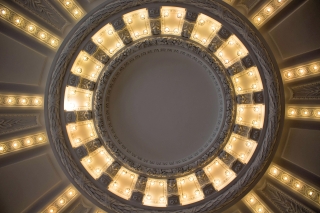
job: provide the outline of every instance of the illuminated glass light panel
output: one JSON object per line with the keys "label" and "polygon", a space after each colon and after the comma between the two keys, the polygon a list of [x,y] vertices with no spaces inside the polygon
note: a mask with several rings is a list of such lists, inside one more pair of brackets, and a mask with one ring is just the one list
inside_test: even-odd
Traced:
{"label": "illuminated glass light panel", "polygon": [[282,72],[283,79],[284,81],[288,81],[300,79],[307,77],[314,76],[312,75],[320,74],[320,61],[317,62],[309,63],[305,65],[298,66],[293,68],[287,69]]}
{"label": "illuminated glass light panel", "polygon": [[268,171],[268,175],[276,179],[276,180],[289,187],[306,198],[312,201],[318,205],[320,205],[320,191],[314,187],[311,186],[297,178],[283,169],[276,165],[271,165]]}
{"label": "illuminated glass light panel", "polygon": [[261,104],[243,104],[241,105],[237,105],[237,110],[236,123],[247,126],[257,128],[261,128],[263,127],[265,111],[265,106]]}
{"label": "illuminated glass light panel", "polygon": [[64,208],[65,207],[79,196],[79,192],[76,190],[74,186],[70,186],[60,195],[41,212],[44,213],[56,213],[62,211]]}
{"label": "illuminated glass light panel", "polygon": [[84,11],[76,1],[72,0],[59,0],[59,1],[64,8],[71,14],[73,18],[78,19],[79,19],[84,16],[85,12]]}
{"label": "illuminated glass light panel", "polygon": [[320,120],[320,106],[316,107],[304,106],[291,106],[291,105],[287,107],[287,113],[286,113],[288,118],[301,119],[316,120]]}
{"label": "illuminated glass light panel", "polygon": [[97,136],[92,119],[87,121],[80,122],[69,124],[67,126],[67,131],[72,147],[77,147],[98,137]]}
{"label": "illuminated glass light panel", "polygon": [[86,51],[81,51],[77,57],[71,69],[71,72],[77,75],[95,82],[97,79],[104,65],[99,61],[85,52]]}
{"label": "illuminated glass light panel", "polygon": [[264,88],[263,87],[259,72],[258,71],[257,67],[253,67],[241,72],[233,76],[232,79],[234,86],[236,94],[243,94],[260,91]]}
{"label": "illuminated glass light panel", "polygon": [[219,191],[229,184],[236,176],[236,174],[223,162],[218,158],[217,158],[211,162],[208,166],[204,167],[204,170],[206,174],[210,180],[213,184],[214,188],[218,191]]}
{"label": "illuminated glass light panel", "polygon": [[233,156],[237,158],[243,163],[245,164],[248,163],[254,152],[256,148],[257,144],[256,142],[244,137],[233,133],[230,138],[227,144],[224,149],[227,152]]}
{"label": "illuminated glass light panel", "polygon": [[206,47],[208,46],[213,38],[219,30],[221,28],[221,24],[213,19],[203,14],[199,14],[195,25],[192,33],[190,39],[193,40]]}
{"label": "illuminated glass light panel", "polygon": [[17,13],[0,3],[0,17],[4,20],[8,22],[13,26],[17,27],[18,28],[29,35],[33,36],[35,38],[39,41],[46,44],[48,46],[55,49],[60,45],[60,39],[56,36],[50,33],[49,32],[38,25],[30,21],[21,15]]}
{"label": "illuminated glass light panel", "polygon": [[221,45],[218,50],[214,53],[223,64],[225,67],[229,67],[230,66],[241,58],[247,55],[248,53],[247,49],[245,47],[242,43],[235,35],[231,35],[225,43]]}
{"label": "illuminated glass light panel", "polygon": [[252,16],[252,21],[254,25],[258,28],[260,27],[275,15],[289,3],[293,0],[270,0],[266,2],[266,3],[256,14]]}
{"label": "illuminated glass light panel", "polygon": [[45,133],[38,133],[40,134],[36,134],[24,137],[11,140],[3,142],[0,142],[0,155],[1,155],[24,149],[25,149],[39,145],[44,144],[45,144],[48,142]]}
{"label": "illuminated glass light panel", "polygon": [[36,96],[27,96],[9,95],[0,95],[0,107],[38,107],[43,106],[43,101],[42,97]]}
{"label": "illuminated glass light panel", "polygon": [[138,177],[138,175],[130,171],[123,167],[121,167],[121,168],[116,175],[113,180],[110,184],[108,188],[108,190],[121,197],[125,199],[129,199],[130,198],[135,185]]}
{"label": "illuminated glass light panel", "polygon": [[180,202],[183,206],[184,205],[196,202],[200,200],[204,199],[204,195],[202,191],[199,183],[194,173],[190,175],[184,177],[178,178],[177,179],[178,192],[179,194],[180,198]]}
{"label": "illuminated glass light panel", "polygon": [[151,35],[151,31],[149,19],[148,14],[148,10],[146,9],[141,9],[125,14],[123,17],[123,19],[126,24],[126,26],[133,40],[136,40],[141,38],[146,37]]}
{"label": "illuminated glass light panel", "polygon": [[265,204],[263,204],[261,200],[255,193],[251,192],[242,199],[244,202],[253,212],[258,213],[270,213],[273,212],[269,210]]}
{"label": "illuminated glass light panel", "polygon": [[115,31],[112,25],[110,24],[108,24],[105,26],[96,33],[92,38],[93,42],[100,48],[110,57],[111,57],[124,46],[123,42]]}
{"label": "illuminated glass light panel", "polygon": [[83,110],[91,110],[92,106],[91,100],[92,102],[92,96],[93,92],[88,90],[83,89],[70,86],[67,86],[65,92],[64,104],[64,108],[66,111]]}
{"label": "illuminated glass light panel", "polygon": [[231,5],[233,5],[234,1],[235,0],[222,0],[225,2]]}
{"label": "illuminated glass light panel", "polygon": [[180,35],[181,33],[184,21],[184,18],[186,13],[186,9],[177,7],[162,7],[161,10],[161,30],[162,34]]}
{"label": "illuminated glass light panel", "polygon": [[146,184],[145,192],[145,195],[142,202],[143,202],[144,205],[150,206],[163,207],[167,206],[167,180],[163,179],[152,179],[148,178],[148,180]]}
{"label": "illuminated glass light panel", "polygon": [[81,160],[82,165],[83,165],[90,174],[92,177],[96,179],[100,177],[105,170],[111,165],[114,160],[107,152],[104,147],[100,147]]}

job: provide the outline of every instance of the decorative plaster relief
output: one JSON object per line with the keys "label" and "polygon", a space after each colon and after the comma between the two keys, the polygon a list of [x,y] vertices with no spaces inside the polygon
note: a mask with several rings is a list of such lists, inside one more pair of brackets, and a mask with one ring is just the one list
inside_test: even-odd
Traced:
{"label": "decorative plaster relief", "polygon": [[315,83],[310,83],[292,87],[290,87],[292,94],[291,99],[296,100],[319,100],[320,98],[320,82],[313,82]]}
{"label": "decorative plaster relief", "polygon": [[39,119],[39,114],[0,114],[0,135],[1,135],[8,133],[15,132],[22,130],[31,128],[39,126],[41,126]]}
{"label": "decorative plaster relief", "polygon": [[65,18],[57,11],[51,3],[46,0],[14,0],[15,2],[19,4],[24,8],[28,10],[45,21],[52,26],[61,31],[62,31],[65,26],[69,24]]}
{"label": "decorative plaster relief", "polygon": [[273,204],[277,206],[278,210],[285,213],[286,212],[305,213],[313,213],[315,212],[311,210],[297,201],[292,198],[268,182],[265,187],[262,190],[262,191],[266,198],[270,200]]}

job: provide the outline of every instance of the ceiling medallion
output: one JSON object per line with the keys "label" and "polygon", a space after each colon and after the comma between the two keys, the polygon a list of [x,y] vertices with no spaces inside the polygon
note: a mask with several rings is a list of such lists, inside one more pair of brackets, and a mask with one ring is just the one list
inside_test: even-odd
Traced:
{"label": "ceiling medallion", "polygon": [[58,52],[49,77],[45,103],[47,107],[46,122],[49,127],[48,137],[58,160],[65,169],[67,175],[84,196],[107,211],[116,212],[159,212],[211,212],[231,204],[241,198],[265,167],[276,143],[278,128],[282,121],[282,111],[280,103],[283,99],[283,92],[280,83],[279,72],[274,61],[257,32],[252,26],[224,3],[202,0],[195,2],[175,1],[173,6],[166,0],[128,1],[105,3],[83,19],[68,37]]}

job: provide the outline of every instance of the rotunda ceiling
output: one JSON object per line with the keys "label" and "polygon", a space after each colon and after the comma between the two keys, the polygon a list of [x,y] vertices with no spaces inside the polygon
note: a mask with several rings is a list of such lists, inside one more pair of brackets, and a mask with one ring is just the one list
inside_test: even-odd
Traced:
{"label": "rotunda ceiling", "polygon": [[225,3],[213,1],[152,0],[146,1],[116,1],[104,3],[82,19],[61,45],[49,74],[45,101],[46,107],[46,122],[49,127],[48,136],[56,157],[70,179],[83,195],[105,210],[119,212],[202,212],[214,212],[242,198],[268,164],[273,152],[283,118],[283,93],[279,71],[274,59],[259,32],[241,15]]}

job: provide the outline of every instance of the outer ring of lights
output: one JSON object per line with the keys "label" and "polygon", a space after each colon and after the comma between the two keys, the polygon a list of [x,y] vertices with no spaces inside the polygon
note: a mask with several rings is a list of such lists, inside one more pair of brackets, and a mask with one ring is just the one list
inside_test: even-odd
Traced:
{"label": "outer ring of lights", "polygon": [[[141,206],[137,207],[124,201],[115,199],[108,194],[104,193],[92,183],[84,176],[74,160],[66,144],[65,137],[61,128],[61,117],[60,108],[63,108],[60,103],[63,78],[66,74],[68,65],[73,55],[81,45],[82,39],[86,37],[91,31],[110,16],[116,14],[115,6],[124,10],[139,5],[144,5],[147,3],[129,0],[127,1],[114,1],[111,6],[107,1],[103,7],[99,6],[98,12],[94,11],[85,18],[91,21],[79,23],[75,29],[70,33],[69,40],[65,40],[58,53],[53,63],[51,70],[52,76],[49,74],[45,104],[46,116],[46,122],[48,129],[48,135],[55,154],[59,160],[59,162],[65,169],[70,179],[83,194],[91,194],[90,198],[93,202],[106,209],[111,209],[112,211],[149,212]],[[265,44],[261,41],[261,37],[256,34],[256,31],[251,29],[252,25],[245,22],[223,4],[219,2],[202,0],[186,3],[182,0],[176,0],[175,4],[187,5],[190,7],[198,7],[199,9],[212,16],[217,16],[225,21],[232,21],[227,25],[232,29],[238,29],[238,34],[245,35],[247,43],[254,52],[254,58],[255,62],[259,62],[259,66],[264,74],[264,83],[268,85],[266,94],[270,104],[268,108],[269,112],[266,117],[264,126],[267,137],[263,138],[263,144],[255,155],[255,157],[250,166],[251,168],[242,173],[241,177],[235,178],[238,182],[222,192],[219,197],[210,200],[206,199],[202,202],[198,202],[192,209],[184,209],[184,212],[196,212],[213,211],[241,198],[240,196],[259,174],[261,175],[266,168],[260,169],[271,160],[269,158],[276,143],[277,135],[279,128],[283,121],[283,110],[281,104],[283,101],[283,93],[279,71],[276,67],[274,58],[271,57],[266,49]],[[152,2],[168,4],[166,0],[150,0],[148,3]],[[170,212],[179,212],[179,210],[170,209]],[[155,210],[152,212],[162,212]]]}

